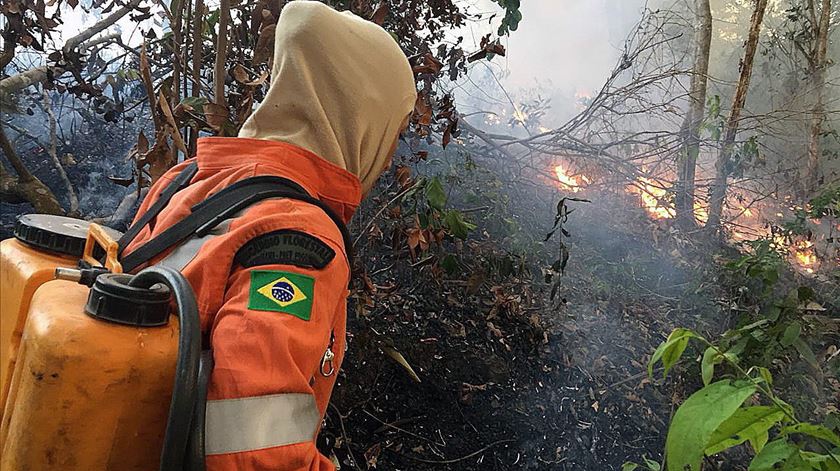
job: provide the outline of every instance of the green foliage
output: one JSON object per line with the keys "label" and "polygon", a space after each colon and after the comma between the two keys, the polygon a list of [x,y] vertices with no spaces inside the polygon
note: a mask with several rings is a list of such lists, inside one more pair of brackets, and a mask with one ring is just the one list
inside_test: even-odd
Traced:
{"label": "green foliage", "polygon": [[517,31],[519,23],[522,19],[522,15],[520,9],[520,0],[493,0],[505,10],[505,14],[498,29],[498,35],[501,36],[507,35],[512,31]]}
{"label": "green foliage", "polygon": [[[774,358],[782,354],[797,354],[815,369],[820,369],[813,351],[803,339],[801,334],[810,327],[801,320],[801,309],[815,297],[813,291],[807,287],[799,287],[791,290],[784,296],[779,295],[778,282],[785,263],[783,248],[778,245],[771,237],[748,242],[750,252],[725,265],[739,280],[745,278],[759,283],[760,287],[756,301],[757,305],[745,310],[746,314],[742,321],[747,326],[725,333],[722,339],[723,344],[732,352],[751,358],[759,365],[769,364]],[[750,291],[750,286],[742,286],[740,292]]]}
{"label": "green foliage", "polygon": [[793,219],[784,222],[781,226],[782,232],[787,236],[808,236],[810,232],[809,227],[809,219],[840,218],[840,185],[824,189],[819,195],[810,200],[806,208],[800,208],[795,210]]}
{"label": "green foliage", "polygon": [[[655,461],[650,459],[643,455],[642,457],[643,465],[644,469],[651,471],[661,471],[661,464]],[[627,462],[622,465],[621,471],[634,471],[640,468],[640,464],[629,462]]]}
{"label": "green foliage", "polygon": [[[471,231],[475,230],[477,226],[466,219],[461,211],[448,208],[449,195],[440,176],[419,178],[414,184],[404,183],[406,187],[402,196],[405,210],[404,215],[413,218],[412,226],[404,230],[408,236],[408,245],[413,257],[418,252],[423,253],[436,243],[440,244],[446,235],[460,239],[466,239]],[[459,265],[453,260],[446,260],[446,266],[441,267],[448,272],[455,273]]]}
{"label": "green foliage", "polygon": [[[777,397],[772,388],[772,377],[766,368],[754,366],[744,370],[731,341],[762,326],[765,321],[725,333],[722,345],[713,344],[695,332],[682,328],[675,329],[655,351],[649,362],[648,371],[652,375],[654,365],[661,361],[666,371],[681,359],[689,341],[693,339],[707,347],[700,362],[704,385],[681,404],[673,416],[666,441],[666,459],[668,471],[700,471],[703,457],[717,454],[748,442],[756,454],[750,465],[749,470],[804,470],[835,471],[840,469],[840,456],[834,448],[840,446],[840,436],[826,426],[801,421],[796,418],[793,408]],[[724,362],[735,372],[735,377],[710,382],[714,375],[714,365]],[[766,404],[743,405],[757,393]],[[634,463],[626,463],[622,469],[633,470],[639,467]],[[800,439],[793,441],[791,435],[796,435]],[[768,442],[773,431],[773,441]],[[795,327],[784,330],[796,331]]]}
{"label": "green foliage", "polygon": [[742,178],[746,169],[751,166],[758,164],[762,162],[759,152],[759,146],[757,136],[752,136],[744,142],[736,146],[727,168],[727,174],[737,178]]}
{"label": "green foliage", "polygon": [[821,193],[810,201],[807,216],[814,219],[820,219],[824,217],[840,217],[840,183],[838,185],[824,189]]}
{"label": "green foliage", "polygon": [[460,211],[454,210],[449,210],[444,212],[443,225],[452,235],[461,239],[466,239],[470,231],[474,230],[477,226],[465,220],[463,215]]}
{"label": "green foliage", "polygon": [[648,366],[648,374],[653,376],[653,367],[655,363],[661,360],[664,369],[663,376],[667,376],[669,369],[679,360],[686,348],[690,339],[695,334],[688,329],[678,328],[673,331],[665,341],[654,352]]}
{"label": "green foliage", "polygon": [[438,177],[434,177],[431,179],[426,181],[425,190],[425,194],[430,207],[436,210],[440,211],[446,206],[447,198],[446,192],[444,191],[442,183]]}
{"label": "green foliage", "polygon": [[714,95],[707,100],[707,113],[700,128],[708,133],[716,142],[720,140],[722,134],[724,123],[723,119],[721,116],[721,99],[719,95]]}
{"label": "green foliage", "polygon": [[[735,413],[745,400],[755,393],[757,387],[749,381],[739,381],[723,380],[711,384],[695,392],[678,408],[672,419],[666,440],[666,455],[669,470],[699,471],[704,452],[710,445],[719,446],[722,437],[729,438],[725,431],[736,428],[731,425],[721,428]],[[711,441],[714,434],[717,434],[716,440]]]}
{"label": "green foliage", "polygon": [[785,262],[785,249],[781,247],[771,238],[762,238],[746,242],[748,252],[737,259],[727,264],[726,268],[736,273],[752,279],[759,279],[765,287],[765,294],[769,294],[770,289],[778,281],[781,270]]}
{"label": "green foliage", "polygon": [[760,451],[767,442],[769,430],[776,424],[783,420],[785,416],[785,411],[774,405],[772,406],[755,406],[739,408],[715,430],[708,442],[704,453],[709,456],[713,455],[740,444],[749,441],[754,450]]}

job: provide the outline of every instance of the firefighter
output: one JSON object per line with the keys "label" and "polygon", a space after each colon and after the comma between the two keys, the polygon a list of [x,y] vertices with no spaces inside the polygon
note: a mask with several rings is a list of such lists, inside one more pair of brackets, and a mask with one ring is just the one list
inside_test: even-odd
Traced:
{"label": "firefighter", "polygon": [[340,13],[318,2],[294,1],[285,6],[277,24],[269,93],[235,138],[200,138],[196,158],[175,166],[153,185],[134,222],[142,218],[186,167],[197,164],[197,170],[123,251],[127,256],[191,214],[198,202],[249,177],[268,175],[287,178],[306,198],[272,198],[252,205],[215,225],[209,232],[193,235],[143,265],[164,265],[180,269],[194,289],[205,334],[215,362],[209,385],[206,418],[206,467],[211,471],[335,469],[331,461],[317,451],[315,443],[345,350],[346,299],[351,272],[346,235],[341,226],[349,221],[360,201],[388,165],[417,98],[411,66],[393,38],[379,26],[348,13]]}

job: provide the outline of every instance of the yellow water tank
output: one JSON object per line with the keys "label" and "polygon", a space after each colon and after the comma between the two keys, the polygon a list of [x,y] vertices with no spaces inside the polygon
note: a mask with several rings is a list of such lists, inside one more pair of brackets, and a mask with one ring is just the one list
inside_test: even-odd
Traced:
{"label": "yellow water tank", "polygon": [[[167,315],[155,327],[123,325],[96,313],[100,303],[87,287],[75,282],[53,279],[57,267],[74,267],[79,259],[78,235],[67,225],[76,225],[83,234],[87,229],[87,222],[64,218],[32,216],[23,218],[16,228],[17,239],[4,240],[0,245],[0,339],[2,392],[0,434],[0,468],[4,470],[153,470],[158,468],[168,415],[178,352],[178,320]],[[94,290],[114,290],[119,301],[122,292],[130,289],[119,275],[98,278]],[[152,294],[145,297],[158,305],[168,303],[169,292],[162,286],[146,291]]]}

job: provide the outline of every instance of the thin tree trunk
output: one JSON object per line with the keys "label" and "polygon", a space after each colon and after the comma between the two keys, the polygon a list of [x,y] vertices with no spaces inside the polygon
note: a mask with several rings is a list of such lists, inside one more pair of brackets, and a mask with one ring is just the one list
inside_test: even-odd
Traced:
{"label": "thin tree trunk", "polygon": [[224,94],[225,76],[226,76],[225,65],[227,54],[227,43],[228,25],[230,18],[230,0],[221,0],[220,4],[219,25],[219,31],[217,40],[216,57],[214,67],[214,99],[216,104],[226,106],[226,99]]}
{"label": "thin tree trunk", "polygon": [[697,30],[695,34],[695,51],[689,98],[689,106],[683,126],[683,143],[678,163],[678,179],[675,206],[678,221],[684,227],[695,227],[694,203],[696,164],[700,149],[700,130],[705,114],[705,104],[712,32],[712,15],[709,0],[696,0],[696,18]]}
{"label": "thin tree trunk", "polygon": [[58,157],[57,152],[56,118],[52,106],[49,93],[45,88],[42,92],[44,109],[49,119],[49,143],[47,149],[50,156],[66,189],[70,207],[69,214],[77,217],[79,209],[79,201],[73,186],[65,170]]}
{"label": "thin tree trunk", "polygon": [[764,15],[768,4],[768,0],[755,0],[755,8],[752,15],[749,33],[745,46],[745,52],[741,65],[740,74],[730,114],[725,125],[724,138],[716,163],[716,173],[712,188],[709,213],[709,219],[706,226],[710,231],[717,232],[720,228],[723,208],[727,190],[727,179],[731,171],[731,158],[734,148],[741,113],[746,101],[756,51]]}
{"label": "thin tree trunk", "polygon": [[[173,69],[172,92],[169,98],[170,109],[174,110],[181,100],[181,74],[182,68],[185,62],[185,52],[182,48],[182,22],[185,1],[181,0],[173,0],[171,3],[173,20],[172,29]],[[172,146],[169,151],[170,153],[169,161],[173,163],[178,162],[178,146]],[[181,133],[178,128],[174,127],[173,132]]]}
{"label": "thin tree trunk", "polygon": [[[202,45],[203,36],[202,33],[204,13],[204,0],[196,0],[193,25],[192,53],[191,66],[192,64],[191,75],[192,79],[191,90],[191,96],[196,97],[200,96],[201,88],[201,74],[203,50]],[[188,151],[193,155],[196,153],[197,145],[198,130],[194,127],[190,132],[190,138],[188,147]]]}
{"label": "thin tree trunk", "polygon": [[821,143],[822,127],[825,117],[824,98],[826,59],[831,10],[831,0],[822,0],[819,24],[816,33],[816,46],[811,77],[814,96],[814,104],[812,113],[808,152],[808,166],[805,184],[806,194],[814,192],[819,185],[820,171],[820,165],[822,149]]}

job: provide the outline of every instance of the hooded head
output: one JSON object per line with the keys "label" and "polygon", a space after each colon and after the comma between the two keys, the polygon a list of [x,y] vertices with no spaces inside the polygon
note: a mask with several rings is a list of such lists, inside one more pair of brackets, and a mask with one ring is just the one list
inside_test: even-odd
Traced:
{"label": "hooded head", "polygon": [[325,5],[312,1],[293,1],[285,6],[277,23],[271,81],[267,96],[241,129],[238,136],[281,141],[304,148],[356,175],[360,181],[364,192],[368,191],[388,164],[392,148],[414,106],[416,91],[412,70],[400,48],[391,35],[374,23],[362,19],[348,12],[340,13]]}

